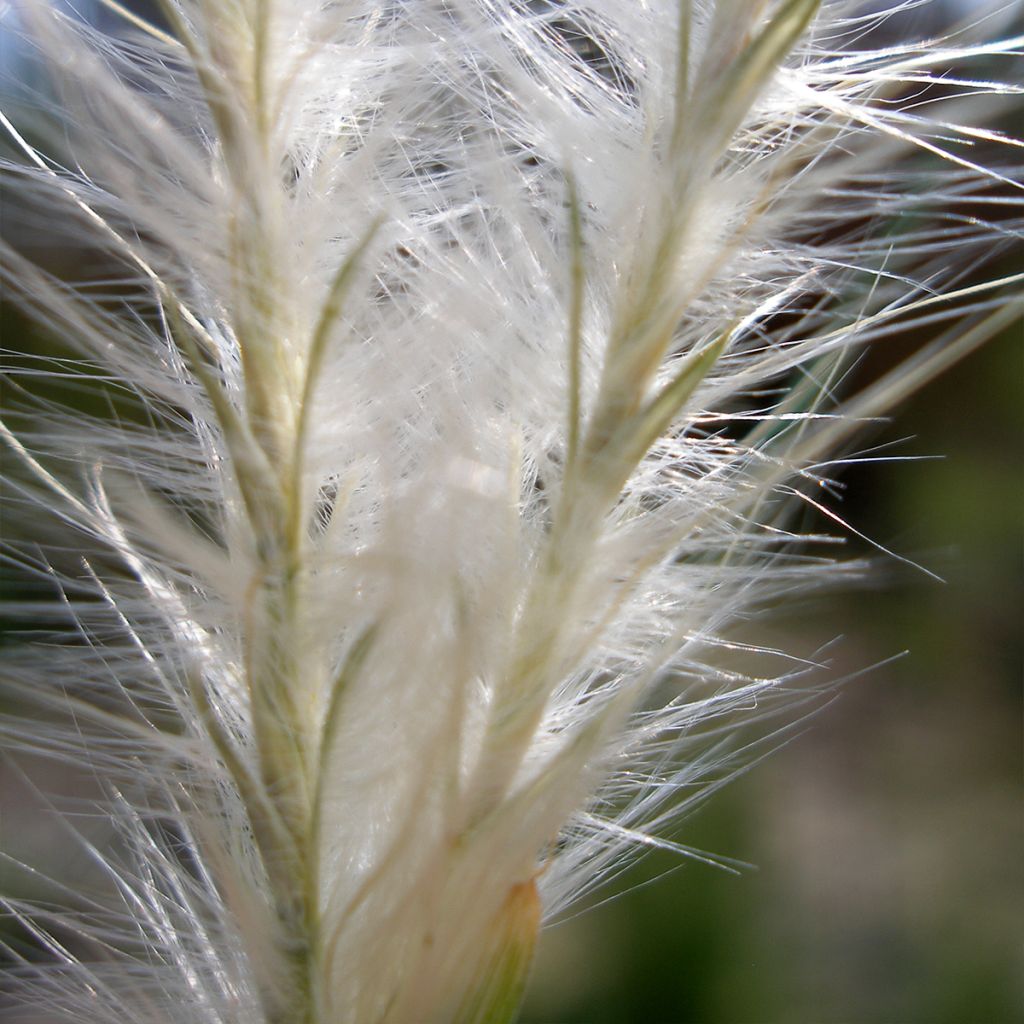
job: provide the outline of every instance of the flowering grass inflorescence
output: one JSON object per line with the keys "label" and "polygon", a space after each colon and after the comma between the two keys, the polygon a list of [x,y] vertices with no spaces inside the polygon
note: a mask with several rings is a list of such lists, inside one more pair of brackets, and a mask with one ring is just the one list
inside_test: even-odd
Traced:
{"label": "flowering grass inflorescence", "polygon": [[[7,441],[11,505],[53,513],[79,557],[12,542],[8,556],[52,582],[64,633],[41,652],[22,647],[9,660],[10,692],[44,711],[30,730],[13,716],[0,723],[8,747],[76,761],[102,780],[121,843],[97,857],[121,900],[70,905],[54,917],[12,900],[10,909],[53,957],[16,972],[26,997],[76,1021],[305,1024],[432,1021],[501,1022],[514,1016],[540,922],[604,880],[629,852],[650,847],[672,816],[707,793],[732,765],[726,744],[739,721],[785,700],[802,666],[765,650],[756,675],[726,668],[717,655],[737,621],[848,569],[794,530],[794,508],[825,508],[836,447],[854,430],[1021,313],[1013,279],[961,286],[978,254],[1020,231],[1012,158],[989,170],[977,154],[1021,145],[987,126],[991,101],[1022,90],[956,68],[1021,48],[1021,39],[982,43],[984,22],[945,37],[875,49],[871,41],[886,16],[840,0],[162,0],[159,26],[108,0],[124,32],[101,35],[54,2],[25,0],[22,19],[52,78],[36,101],[62,145],[36,144],[4,113],[12,189],[84,238],[103,270],[80,283],[61,280],[4,242],[0,270],[9,293],[75,351],[75,360],[12,359]],[[839,387],[852,355],[911,323],[933,329],[933,343],[858,394]],[[117,414],[67,410],[31,384],[36,373],[107,382]]]}

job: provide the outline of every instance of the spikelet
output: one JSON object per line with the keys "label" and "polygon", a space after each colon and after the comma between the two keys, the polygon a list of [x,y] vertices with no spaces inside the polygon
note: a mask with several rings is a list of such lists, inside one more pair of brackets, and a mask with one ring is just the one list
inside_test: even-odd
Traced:
{"label": "spikelet", "polygon": [[[851,432],[1020,314],[1019,278],[961,287],[967,268],[1021,228],[1012,141],[990,128],[990,103],[1021,90],[950,69],[1021,48],[1021,39],[980,43],[978,31],[873,50],[867,41],[885,20],[846,3],[809,0],[163,0],[165,31],[107,0],[123,30],[102,35],[56,3],[22,3],[23,25],[48,66],[54,98],[39,101],[66,150],[34,144],[6,113],[11,191],[87,245],[101,269],[77,285],[59,279],[4,242],[3,287],[75,352],[75,361],[15,363],[7,426],[12,504],[61,524],[51,552],[11,541],[11,554],[57,590],[58,641],[9,658],[10,692],[43,711],[31,727],[11,716],[0,725],[7,748],[70,760],[100,780],[120,840],[108,851],[77,840],[107,875],[114,896],[56,914],[10,905],[54,961],[17,971],[26,999],[77,1022],[264,1024],[503,1022],[514,1016],[540,922],[595,886],[730,769],[724,744],[740,723],[786,700],[801,664],[764,651],[750,676],[724,668],[718,656],[736,622],[851,570],[794,532],[794,509],[826,504],[830,459]],[[860,395],[836,389],[851,356],[911,323],[932,326],[933,344]],[[29,379],[39,373],[108,380],[117,414],[61,408]],[[999,171],[982,167],[977,152],[1011,153]],[[991,182],[1010,197],[993,212]]]}

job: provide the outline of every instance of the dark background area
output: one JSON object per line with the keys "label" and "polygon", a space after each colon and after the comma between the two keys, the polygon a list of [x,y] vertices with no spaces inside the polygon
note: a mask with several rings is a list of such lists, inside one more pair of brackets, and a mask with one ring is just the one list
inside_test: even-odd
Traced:
{"label": "dark background area", "polygon": [[[782,607],[760,637],[789,650],[809,652],[830,635],[841,639],[830,649],[835,674],[853,673],[908,650],[907,655],[855,678],[784,747],[725,789],[678,831],[682,842],[757,865],[738,877],[664,853],[650,858],[625,879],[626,894],[543,935],[524,1024],[651,1022],[918,1024],[1008,1024],[1024,1020],[1024,796],[1021,736],[1024,482],[1024,326],[1018,325],[914,398],[872,444],[906,438],[895,454],[944,455],[943,459],[883,464],[848,471],[842,512],[858,529],[942,576],[943,584],[880,559],[874,585],[791,612]],[[673,868],[675,872],[648,886],[644,881]]]}

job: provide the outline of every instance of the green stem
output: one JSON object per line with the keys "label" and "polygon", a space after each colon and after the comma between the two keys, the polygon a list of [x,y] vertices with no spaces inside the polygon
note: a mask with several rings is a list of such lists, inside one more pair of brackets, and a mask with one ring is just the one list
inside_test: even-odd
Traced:
{"label": "green stem", "polygon": [[513,886],[495,920],[489,941],[481,952],[479,973],[480,983],[466,998],[456,1014],[453,1024],[511,1024],[516,1019],[529,975],[541,919],[541,907],[535,881],[531,881]]}

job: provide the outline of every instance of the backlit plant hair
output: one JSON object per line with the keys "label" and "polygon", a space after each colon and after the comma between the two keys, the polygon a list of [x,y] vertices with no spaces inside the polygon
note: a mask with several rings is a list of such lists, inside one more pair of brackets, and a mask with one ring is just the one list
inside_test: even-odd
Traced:
{"label": "backlit plant hair", "polygon": [[[873,46],[887,15],[825,0],[163,0],[160,27],[107,0],[123,30],[104,35],[55,2],[24,0],[22,24],[50,74],[33,128],[4,112],[9,192],[85,244],[100,270],[78,282],[61,279],[6,241],[0,250],[6,292],[74,352],[74,359],[11,359],[6,441],[12,511],[62,524],[52,549],[11,540],[8,556],[52,583],[60,637],[8,657],[9,692],[40,711],[0,723],[7,749],[68,760],[101,780],[120,841],[105,852],[79,840],[109,875],[111,898],[9,908],[50,957],[12,971],[22,999],[81,1024],[369,1024],[506,1022],[516,1014],[540,923],[607,879],[629,854],[660,844],[667,825],[738,764],[727,745],[738,726],[791,696],[802,666],[764,650],[749,674],[721,660],[738,622],[851,569],[795,528],[797,509],[827,509],[836,452],[854,431],[1021,314],[1020,278],[964,284],[979,256],[1021,229],[1012,140],[992,129],[991,104],[1021,90],[958,68],[1021,48],[1021,38],[983,42],[985,23],[938,38]],[[911,325],[931,331],[929,345],[857,393],[840,386],[850,358]],[[106,388],[114,413],[61,405],[37,375]]]}

